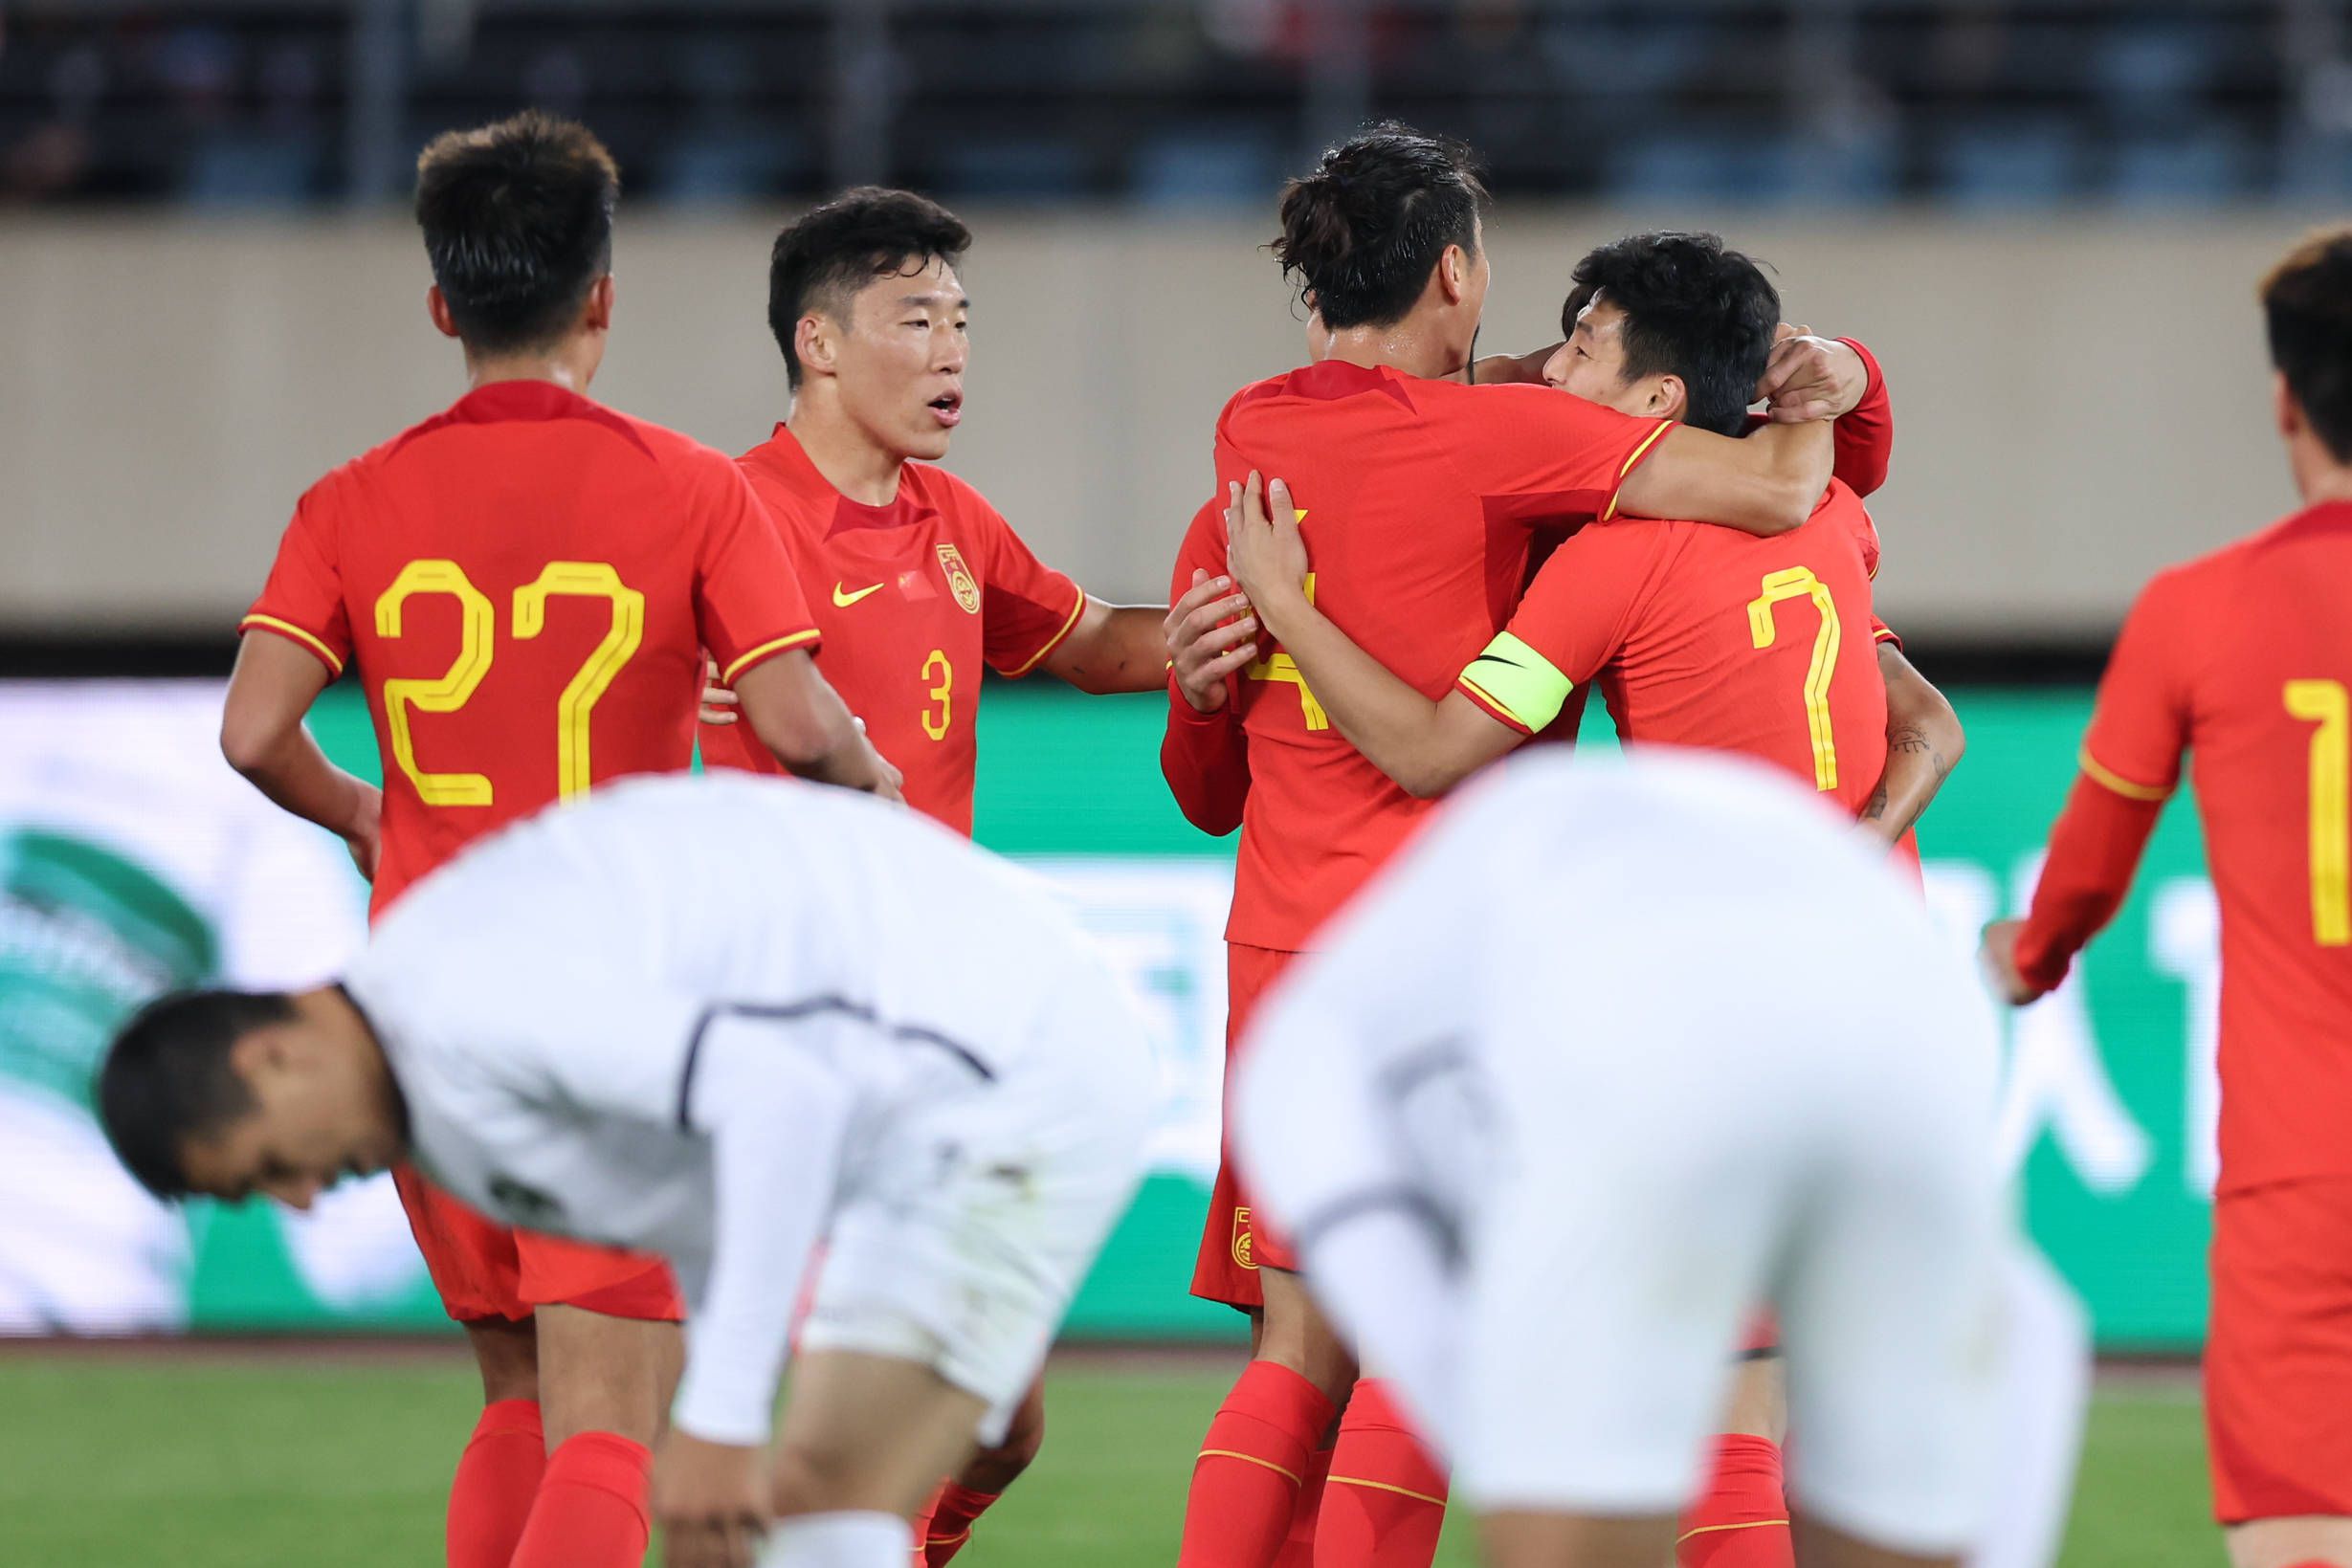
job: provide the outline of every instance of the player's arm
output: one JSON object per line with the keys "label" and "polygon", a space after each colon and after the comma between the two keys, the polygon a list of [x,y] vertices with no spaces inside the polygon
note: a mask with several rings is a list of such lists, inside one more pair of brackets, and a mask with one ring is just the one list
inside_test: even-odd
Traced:
{"label": "player's arm", "polygon": [[1833,473],[1833,436],[1829,421],[1770,425],[1742,439],[1675,425],[1656,442],[1653,453],[1626,477],[1617,494],[1616,513],[1644,518],[1684,519],[1714,523],[1766,538],[1799,527],[1818,505]]}
{"label": "player's arm", "polygon": [[333,673],[312,652],[284,636],[250,633],[243,638],[224,705],[220,742],[227,762],[277,806],[343,837],[363,875],[373,878],[378,856],[381,808],[380,790],[330,762],[308,732],[302,720]]}
{"label": "player's arm", "polygon": [[1867,497],[1883,485],[1890,465],[1893,440],[1891,407],[1883,373],[1874,355],[1857,340],[1814,338],[1807,328],[1784,326],[1757,389],[1757,400],[1767,403],[1767,411],[1752,417],[1758,424],[1826,417],[1833,419],[1833,474],[1857,495]]}
{"label": "player's arm", "polygon": [[1563,344],[1552,343],[1520,355],[1495,355],[1478,360],[1472,365],[1469,378],[1474,385],[1544,385],[1546,365]]}
{"label": "player's arm", "polygon": [[1212,576],[1205,561],[1222,565],[1222,551],[1214,548],[1223,532],[1223,511],[1211,502],[1199,512],[1187,533],[1171,583],[1174,600],[1162,627],[1168,665],[1169,707],[1161,753],[1162,772],[1184,816],[1201,830],[1219,837],[1236,830],[1242,823],[1251,783],[1246,733],[1239,719],[1233,688],[1245,665],[1257,656],[1256,621],[1230,577]]}
{"label": "player's arm", "polygon": [[1421,798],[1437,796],[1526,738],[1493,717],[1457,690],[1433,702],[1375,660],[1308,601],[1302,588],[1308,560],[1285,483],[1273,481],[1271,518],[1259,475],[1253,472],[1246,486],[1233,487],[1228,511],[1231,564],[1262,624],[1297,664],[1310,691],[1348,741],[1401,787]]}
{"label": "player's arm", "polygon": [[1888,755],[1885,767],[1861,818],[1866,828],[1891,846],[1899,842],[1920,818],[1964,752],[1965,733],[1952,705],[1910,662],[1892,636],[1877,640],[1878,666],[1886,688]]}
{"label": "player's arm", "polygon": [[2123,901],[2165,800],[2176,785],[2188,738],[2186,683],[2175,660],[2201,645],[2187,623],[2194,586],[2180,574],[2164,574],[2152,583],[2126,621],[2103,681],[2080,755],[2081,771],[2052,833],[2030,914],[2025,919],[1998,921],[1986,929],[1982,960],[1999,990],[2013,1004],[2029,1003],[2061,984],[2075,956],[2113,917]]}
{"label": "player's arm", "polygon": [[1088,595],[1075,626],[1042,661],[1041,668],[1079,690],[1096,695],[1159,690],[1167,680],[1168,658],[1165,629],[1168,607],[1161,606],[1112,606]]}
{"label": "player's arm", "polygon": [[761,743],[794,776],[872,793],[893,801],[901,799],[899,771],[882,759],[866,737],[864,727],[852,714],[805,649],[790,649],[739,671],[731,679],[742,718]]}

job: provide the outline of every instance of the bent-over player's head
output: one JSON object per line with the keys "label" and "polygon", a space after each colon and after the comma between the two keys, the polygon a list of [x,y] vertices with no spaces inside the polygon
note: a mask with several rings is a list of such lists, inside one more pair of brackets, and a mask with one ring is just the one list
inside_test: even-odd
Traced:
{"label": "bent-over player's head", "polygon": [[401,1157],[406,1141],[406,1107],[366,1021],[338,989],[297,994],[194,991],[166,995],[144,1007],[118,1034],[95,1084],[98,1115],[122,1164],[150,1192],[166,1200],[196,1194],[237,1200],[258,1192],[300,1209],[344,1176],[372,1174]]}
{"label": "bent-over player's head", "polygon": [[418,160],[415,210],[435,280],[428,305],[437,328],[461,340],[472,357],[495,357],[575,348],[587,357],[584,381],[600,358],[612,305],[611,235],[620,180],[613,160],[597,139],[581,124],[532,111],[480,128],[444,133],[425,147]]}
{"label": "bent-over player's head", "polygon": [[1467,364],[1491,278],[1491,265],[1483,250],[1479,210],[1486,195],[1466,145],[1391,122],[1374,125],[1324,152],[1314,171],[1287,183],[1279,207],[1282,232],[1270,247],[1286,278],[1296,280],[1303,301],[1329,332],[1393,325],[1416,314],[1443,344]]}
{"label": "bent-over player's head", "polygon": [[1721,434],[1739,434],[1773,347],[1781,311],[1779,295],[1756,262],[1711,233],[1663,232],[1632,235],[1594,250],[1578,264],[1563,316],[1564,344],[1544,366],[1547,384],[1631,415],[1674,418]]}
{"label": "bent-over player's head", "polygon": [[880,449],[902,458],[937,459],[944,455],[961,414],[968,302],[955,268],[971,244],[970,231],[945,208],[913,191],[856,188],[815,209],[782,231],[771,251],[768,318],[794,393],[823,400],[827,413],[846,417]]}
{"label": "bent-over player's head", "polygon": [[2352,229],[2338,229],[2311,234],[2274,268],[2259,289],[2274,377],[2277,426],[2288,443],[2297,481],[2307,495],[2327,468],[2352,468]]}

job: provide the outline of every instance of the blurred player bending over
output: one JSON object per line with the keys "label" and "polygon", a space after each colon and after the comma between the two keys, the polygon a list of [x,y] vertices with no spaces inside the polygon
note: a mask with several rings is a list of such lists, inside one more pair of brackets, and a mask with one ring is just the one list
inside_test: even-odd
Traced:
{"label": "blurred player bending over", "polygon": [[[1764,538],[1706,524],[1618,519],[1585,525],[1545,561],[1508,624],[1437,701],[1373,660],[1300,591],[1310,565],[1289,489],[1276,480],[1268,508],[1253,478],[1231,506],[1231,566],[1252,606],[1342,736],[1412,796],[1432,797],[1553,722],[1597,674],[1624,738],[1741,751],[1787,769],[1898,842],[1958,758],[1963,738],[1950,707],[1904,660],[1893,640],[1866,636],[1878,544],[1870,518],[1852,490],[1835,479],[1801,528]],[[1578,264],[1563,343],[1546,368],[1554,386],[1630,414],[1674,419],[1699,430],[1738,434],[1774,347],[1781,300],[1759,267],[1711,235],[1636,234],[1594,251]],[[1753,1336],[1720,1448],[1716,1485],[1684,1530],[1685,1563],[1748,1568],[1789,1560],[1781,1481],[1781,1393],[1766,1325]]]}
{"label": "blurred player bending over", "polygon": [[[1095,949],[1035,883],[921,819],[832,790],[738,777],[637,782],[515,828],[436,874],[383,922],[342,983],[298,994],[185,993],[151,1006],[124,1031],[100,1078],[100,1111],[123,1162],[157,1193],[265,1194],[300,1206],[340,1176],[411,1156],[455,1193],[507,1222],[667,1255],[695,1304],[675,1415],[655,1469],[654,1504],[672,1568],[906,1568],[910,1514],[982,1435],[995,1437],[1036,1373],[1057,1322],[1139,1181],[1155,1081],[1143,1026]],[[772,1449],[772,1411],[802,1279],[820,1238],[830,1240]]]}
{"label": "blurred player bending over", "polygon": [[[866,188],[846,192],[783,230],[771,253],[768,317],[793,393],[789,419],[738,462],[784,533],[824,641],[819,666],[903,775],[906,802],[964,834],[971,832],[982,666],[1015,678],[1040,669],[1092,693],[1159,690],[1165,681],[1165,607],[1112,607],[1036,559],[1004,518],[970,486],[940,467],[964,409],[967,300],[956,269],[972,237],[953,213],[915,192]],[[1032,1395],[1005,1438],[944,1489],[921,1534],[929,1563],[943,1564],[964,1545],[973,1522],[1032,1459],[1043,1437],[1043,1402]],[[773,771],[772,756],[722,727],[734,719],[718,691],[702,747],[707,762]]]}
{"label": "blurred player bending over", "polygon": [[[1550,748],[1515,760],[1466,792],[1278,987],[1253,1032],[1234,1093],[1237,1150],[1266,1204],[1288,1229],[1309,1284],[1373,1363],[1387,1367],[1454,1466],[1498,1568],[1655,1568],[1672,1555],[1678,1513],[1697,1491],[1744,1317],[1763,1299],[1780,1311],[1799,1430],[1790,1488],[1803,1560],[1840,1568],[1952,1562],[1983,1531],[1993,1465],[2005,1225],[1990,1135],[1999,1041],[1984,992],[1940,937],[1917,893],[1833,813],[1755,763],[1656,749],[1609,764]],[[1888,1019],[1905,1019],[1909,1036],[1890,1051]]]}
{"label": "blurred player bending over", "polygon": [[2131,611],[2114,651],[2081,751],[2081,774],[2054,828],[2029,918],[1988,927],[1985,957],[2011,1001],[2024,1005],[2058,986],[2076,954],[2121,904],[2149,834],[2192,752],[2199,809],[2222,917],[2220,1157],[2205,1388],[2215,1504],[2236,1568],[2352,1566],[2351,1283],[2342,1262],[2352,1250],[2352,230],[2314,236],[2283,260],[2263,285],[2276,421],[2304,509],[2260,534],[2155,577]]}
{"label": "blurred player bending over", "polygon": [[[448,409],[328,475],[302,497],[246,631],[222,719],[229,761],[277,804],[342,835],[372,882],[379,915],[414,880],[479,835],[616,776],[688,767],[705,648],[728,669],[761,741],[807,775],[889,793],[893,778],[810,659],[818,637],[777,536],[737,469],[721,454],[587,399],[611,320],[610,228],[618,182],[610,156],[582,126],[530,115],[435,141],[420,158],[416,204],[434,277],[427,306],[435,327],[462,342],[471,391]],[[561,1243],[488,1223],[402,1168],[400,1190],[435,1285],[480,1361],[487,1407],[453,1482],[447,1535],[452,1568],[634,1565],[644,1550],[644,1466],[677,1355],[675,1286],[658,1261]],[[386,760],[383,794],[329,764],[301,725],[313,699],[355,664]]]}
{"label": "blurred player bending over", "polygon": [[[1832,437],[1828,425],[1779,425],[1744,441],[1613,411],[1537,386],[1464,385],[1491,273],[1477,215],[1483,192],[1458,146],[1385,125],[1333,149],[1284,195],[1276,254],[1315,314],[1320,362],[1245,388],[1225,406],[1215,439],[1219,480],[1238,481],[1254,469],[1287,474],[1310,500],[1321,553],[1309,591],[1382,660],[1439,692],[1501,627],[1521,587],[1534,534],[1618,514],[1700,517],[1767,534],[1801,525],[1831,477]],[[1220,642],[1198,631],[1244,609],[1237,598],[1219,598],[1227,533],[1222,496],[1196,515],[1175,567],[1170,643],[1179,649],[1163,768],[1189,820],[1214,833],[1243,825],[1230,942],[1229,1046],[1261,989],[1412,829],[1426,808],[1350,746],[1291,658],[1250,639],[1255,623],[1242,615]],[[1212,1423],[1194,1472],[1181,1561],[1188,1568],[1265,1568],[1312,1531],[1320,1559],[1394,1568],[1430,1561],[1442,1517],[1445,1479],[1325,1325],[1293,1276],[1288,1248],[1254,1219],[1230,1167],[1218,1176],[1193,1292],[1257,1314],[1254,1357]],[[1327,1461],[1319,1451],[1342,1399],[1347,1412]],[[1859,377],[1833,413],[1859,398]]]}

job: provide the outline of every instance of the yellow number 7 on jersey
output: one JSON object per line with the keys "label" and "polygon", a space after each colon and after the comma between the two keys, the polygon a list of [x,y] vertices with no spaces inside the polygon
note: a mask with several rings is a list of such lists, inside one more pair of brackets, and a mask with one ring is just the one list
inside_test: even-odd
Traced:
{"label": "yellow number 7 on jersey", "polygon": [[[417,593],[447,593],[459,601],[461,619],[461,648],[449,669],[438,678],[389,678],[384,685],[386,719],[394,761],[428,806],[490,806],[495,798],[491,781],[480,773],[431,773],[419,768],[414,752],[409,709],[439,714],[457,712],[471,698],[493,662],[496,618],[492,605],[453,560],[414,560],[406,565],[374,606],[378,634],[390,639],[403,636],[403,606]],[[515,591],[512,633],[521,641],[544,632],[548,600],[558,594],[608,599],[613,607],[610,629],[558,698],[558,793],[565,798],[587,790],[592,778],[588,731],[593,706],[643,643],[644,595],[625,585],[609,563],[551,562],[536,581]]]}
{"label": "yellow number 7 on jersey", "polygon": [[1772,647],[1776,639],[1774,607],[1785,600],[1809,598],[1819,613],[1820,623],[1805,682],[1804,695],[1818,790],[1827,792],[1838,786],[1837,763],[1830,706],[1830,686],[1841,644],[1841,627],[1831,590],[1808,568],[1800,566],[1770,573],[1762,580],[1762,594],[1747,606],[1753,647],[1759,651]]}

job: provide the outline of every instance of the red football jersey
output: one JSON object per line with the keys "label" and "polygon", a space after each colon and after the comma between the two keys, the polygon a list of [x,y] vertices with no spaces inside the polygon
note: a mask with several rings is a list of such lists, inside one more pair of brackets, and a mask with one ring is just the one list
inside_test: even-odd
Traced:
{"label": "red football jersey", "polygon": [[[860,718],[880,754],[901,770],[907,804],[964,833],[971,831],[977,750],[974,724],[983,663],[1010,677],[1033,670],[1076,627],[1086,596],[1071,579],[1038,562],[1007,521],[971,486],[941,468],[913,461],[903,465],[898,497],[889,506],[868,506],[839,494],[814,466],[790,431],[780,424],[771,439],[743,455],[740,464],[785,537],[824,638],[823,673]],[[741,723],[702,729],[704,760],[709,764],[782,771]]]}
{"label": "red football jersey", "polygon": [[548,383],[520,380],[484,386],[395,439],[328,474],[302,497],[262,593],[239,629],[275,631],[309,650],[338,674],[354,662],[375,721],[386,779],[381,857],[370,906],[379,913],[408,886],[478,836],[616,776],[689,767],[706,648],[735,675],[788,649],[815,647],[818,636],[779,538],[735,465],[721,453]]}
{"label": "red football jersey", "polygon": [[[2252,538],[2154,578],[2129,615],[2102,683],[2080,760],[2087,781],[2124,802],[2160,802],[2178,784],[2183,751],[2193,753],[2193,783],[2222,918],[2220,1185],[2227,1191],[2306,1175],[2352,1173],[2352,502],[2314,506]],[[2120,897],[2148,818],[2125,857],[2099,857],[2091,830],[2073,831],[2074,810],[2054,835],[2033,914],[2017,946],[2020,967],[2052,983],[2091,928],[2061,918],[2084,858],[2104,858],[2108,912]]]}
{"label": "red football jersey", "polygon": [[1504,630],[1459,674],[1458,688],[1497,718],[1529,736],[1550,725],[1572,691],[1596,677],[1625,740],[1736,751],[1786,768],[1858,815],[1878,784],[1887,753],[1885,687],[1877,667],[1869,579],[1877,549],[1870,516],[1850,488],[1834,481],[1809,519],[1796,530],[1765,539],[1698,522],[1622,519],[1588,524],[1551,554]]}
{"label": "red football jersey", "polygon": [[[1619,487],[1671,424],[1633,418],[1540,386],[1472,386],[1329,360],[1244,388],[1224,409],[1214,450],[1220,490],[1254,470],[1288,481],[1315,567],[1308,585],[1319,607],[1371,655],[1426,695],[1437,697],[1507,618],[1522,585],[1533,529],[1611,515]],[[1344,740],[1285,653],[1268,648],[1235,688],[1250,773],[1229,940],[1294,951],[1388,857],[1433,804],[1410,797]],[[1175,566],[1174,591],[1186,591],[1195,566],[1218,573],[1226,562],[1222,500],[1197,514]]]}

